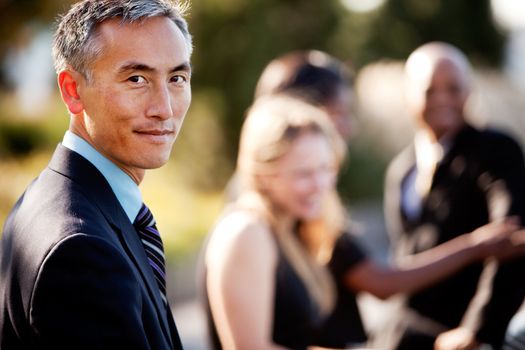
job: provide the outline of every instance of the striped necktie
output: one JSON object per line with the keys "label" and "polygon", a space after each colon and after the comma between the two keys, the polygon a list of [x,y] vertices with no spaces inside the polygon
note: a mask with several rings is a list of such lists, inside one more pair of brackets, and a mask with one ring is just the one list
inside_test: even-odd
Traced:
{"label": "striped necktie", "polygon": [[167,304],[166,292],[165,265],[164,250],[162,240],[156,226],[155,220],[151,212],[145,204],[143,204],[133,224],[138,232],[147,256],[149,264],[152,269],[160,291],[161,296],[165,304]]}

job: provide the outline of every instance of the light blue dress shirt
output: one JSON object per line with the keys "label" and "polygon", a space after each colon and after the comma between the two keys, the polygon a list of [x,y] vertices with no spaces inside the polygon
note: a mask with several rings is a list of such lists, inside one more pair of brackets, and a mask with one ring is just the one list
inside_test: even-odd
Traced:
{"label": "light blue dress shirt", "polygon": [[70,131],[66,131],[62,143],[63,146],[79,154],[95,166],[102,174],[108,182],[129,219],[133,223],[142,205],[142,197],[138,186],[129,175],[100,153],[87,142],[83,139]]}

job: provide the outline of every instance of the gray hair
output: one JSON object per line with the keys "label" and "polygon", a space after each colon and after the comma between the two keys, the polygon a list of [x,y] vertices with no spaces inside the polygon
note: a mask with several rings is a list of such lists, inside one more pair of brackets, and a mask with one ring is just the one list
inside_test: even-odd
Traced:
{"label": "gray hair", "polygon": [[161,16],[166,17],[173,21],[183,34],[190,54],[192,50],[192,40],[186,21],[183,17],[188,7],[187,3],[173,2],[169,0],[83,0],[73,5],[68,12],[59,19],[59,24],[54,36],[53,51],[54,64],[56,72],[63,70],[70,66],[85,77],[90,80],[89,63],[100,54],[101,49],[95,39],[97,26],[104,21],[118,17],[122,23],[130,23],[143,20],[152,17]]}

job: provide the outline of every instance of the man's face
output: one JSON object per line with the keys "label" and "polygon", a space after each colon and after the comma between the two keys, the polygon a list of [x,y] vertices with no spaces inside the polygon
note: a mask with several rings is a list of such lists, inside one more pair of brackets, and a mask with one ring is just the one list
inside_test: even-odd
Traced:
{"label": "man's face", "polygon": [[420,75],[412,78],[411,87],[412,91],[409,100],[409,107],[415,116],[418,123],[431,130],[437,138],[449,133],[453,133],[459,129],[464,123],[464,109],[468,94],[468,88],[466,80],[465,73],[460,70],[456,64],[449,60],[438,60],[427,70],[423,70]]}
{"label": "man's face", "polygon": [[191,100],[190,79],[191,75],[189,62],[190,56],[183,34],[171,20],[165,17],[153,17],[139,23],[127,24],[120,24],[118,19],[105,21],[99,26],[97,39],[101,49],[100,54],[89,67],[92,78],[88,81],[82,77],[77,79],[77,91],[83,107],[83,113],[73,116],[72,127],[84,138],[99,151],[140,183],[145,169],[158,168],[167,162],[174,142],[180,130]]}

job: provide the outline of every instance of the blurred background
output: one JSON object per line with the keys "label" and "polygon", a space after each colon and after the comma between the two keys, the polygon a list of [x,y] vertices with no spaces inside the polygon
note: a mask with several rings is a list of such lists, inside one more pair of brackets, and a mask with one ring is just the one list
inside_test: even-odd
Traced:
{"label": "blurred background", "polygon": [[[254,88],[260,72],[271,59],[290,50],[317,49],[325,51],[345,62],[355,73],[355,106],[354,135],[350,148],[350,161],[344,167],[339,187],[364,243],[378,259],[387,260],[388,242],[384,230],[381,208],[383,174],[387,163],[399,150],[408,144],[413,131],[404,106],[402,88],[402,62],[414,48],[428,41],[437,40],[450,42],[465,52],[473,63],[475,74],[475,92],[469,104],[471,120],[478,125],[490,125],[508,132],[525,145],[525,32],[525,2],[506,0],[193,0],[188,18],[195,45],[193,60],[193,102],[169,163],[161,169],[149,172],[141,186],[144,198],[155,214],[165,241],[166,252],[171,272],[169,292],[187,349],[205,349],[201,315],[195,306],[196,290],[195,271],[202,242],[224,204],[223,189],[234,168],[239,131],[246,109],[252,101]],[[68,117],[58,94],[51,58],[51,40],[57,15],[68,9],[73,0],[0,0],[0,226],[22,191],[45,165],[68,125]]]}

